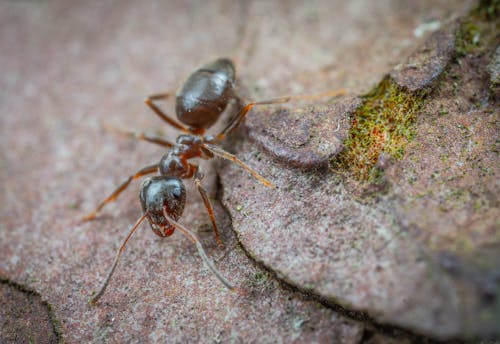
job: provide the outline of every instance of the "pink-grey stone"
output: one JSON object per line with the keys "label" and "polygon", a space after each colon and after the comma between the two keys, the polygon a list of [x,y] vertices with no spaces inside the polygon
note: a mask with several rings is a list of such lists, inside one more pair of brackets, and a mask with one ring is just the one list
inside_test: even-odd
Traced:
{"label": "pink-grey stone", "polygon": [[[220,171],[224,192],[223,202],[230,212],[235,230],[242,244],[253,258],[277,273],[279,277],[302,290],[349,309],[366,313],[378,321],[395,325],[441,339],[466,338],[497,338],[500,334],[500,272],[498,262],[500,258],[499,167],[498,145],[499,123],[498,102],[490,93],[487,67],[493,53],[488,51],[484,54],[465,56],[452,63],[449,56],[436,68],[423,65],[423,77],[402,86],[414,91],[429,86],[437,87],[426,99],[415,125],[416,137],[410,142],[403,160],[382,162],[386,187],[378,192],[356,192],[364,185],[342,177],[341,171],[300,170],[289,164],[275,164],[271,155],[247,141],[235,149],[239,156],[277,185],[277,189],[267,190],[235,166],[224,166]],[[446,67],[447,73],[436,85],[437,78]],[[430,39],[431,45],[442,34],[436,33]],[[280,114],[277,110],[268,117]]]}
{"label": "pink-grey stone", "polygon": [[[216,200],[216,210],[226,248],[220,251],[215,243],[208,218],[192,185],[188,185],[189,203],[181,222],[198,232],[207,251],[221,272],[243,291],[231,294],[204,268],[192,244],[178,233],[163,241],[146,228],[141,229],[128,246],[114,278],[98,306],[90,306],[86,302],[104,276],[125,233],[140,214],[136,183],[115,203],[107,207],[96,221],[78,225],[76,220],[91,209],[127,175],[160,159],[163,149],[124,138],[105,128],[114,127],[137,130],[154,127],[172,140],[176,134],[150,112],[142,102],[148,94],[176,89],[185,77],[198,66],[221,55],[236,58],[239,78],[250,98],[261,99],[293,93],[316,93],[345,87],[354,97],[372,88],[388,70],[412,51],[422,39],[411,35],[415,27],[430,18],[446,18],[468,2],[413,1],[397,4],[393,1],[317,2],[218,2],[202,5],[198,2],[60,1],[44,2],[0,2],[0,69],[0,112],[0,276],[39,293],[59,320],[65,342],[192,342],[203,341],[228,342],[329,342],[358,343],[366,325],[351,319],[297,291],[293,291],[247,257],[230,229],[239,226],[239,217],[248,216],[256,235],[261,235],[263,215],[250,212],[244,207],[235,215],[231,201],[227,204],[234,223]],[[305,187],[343,190],[337,180],[305,174],[304,184],[287,184],[297,198]],[[351,221],[386,222],[374,216],[368,205],[359,204],[345,196],[354,206]],[[346,241],[337,244],[346,255],[354,254],[364,262],[379,253],[368,251],[366,256]],[[212,198],[218,197],[217,177],[208,163],[205,183]],[[307,263],[322,253],[311,249],[290,261],[292,267],[303,258]],[[241,189],[235,185],[221,172],[221,181],[227,196]],[[368,299],[369,284],[365,291],[353,296],[351,304],[360,299],[367,307],[376,300]],[[415,288],[414,279],[393,282],[396,288]],[[408,242],[410,248],[401,258],[404,263],[419,256]],[[285,237],[286,245],[299,246],[301,238]],[[360,271],[359,280],[367,273],[355,262],[351,271]],[[389,245],[383,257],[397,254],[394,246]],[[393,322],[382,312],[376,321]],[[277,243],[261,241],[262,250]],[[358,236],[351,228],[345,227],[347,235]],[[338,211],[339,216],[351,217],[351,212]],[[291,224],[301,214],[290,213]],[[338,275],[351,275],[347,266]],[[379,243],[384,235],[384,231],[375,235]],[[171,113],[172,103],[162,105]],[[421,265],[415,274],[427,272]],[[241,236],[245,249],[249,241]],[[341,290],[350,288],[347,281]],[[251,165],[255,162],[244,154]],[[285,223],[284,231],[292,228]]]}

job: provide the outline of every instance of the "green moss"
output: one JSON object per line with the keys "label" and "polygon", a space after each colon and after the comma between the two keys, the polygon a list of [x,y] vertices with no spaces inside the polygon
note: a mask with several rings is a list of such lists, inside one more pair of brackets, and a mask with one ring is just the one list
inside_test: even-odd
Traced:
{"label": "green moss", "polygon": [[474,15],[478,17],[482,18],[482,20],[493,21],[498,21],[498,19],[500,15],[500,0],[481,0],[479,5],[478,8],[474,11]]}
{"label": "green moss", "polygon": [[[377,183],[383,176],[383,172],[377,164],[382,153],[387,159],[401,159],[404,155],[407,144],[415,137],[415,127],[416,115],[424,103],[425,93],[416,94],[408,92],[397,85],[387,77],[369,94],[363,97],[363,104],[356,110],[351,122],[351,128],[348,139],[344,142],[346,147],[344,151],[332,161],[332,168],[338,171],[346,173],[351,178],[371,183]],[[477,7],[463,20],[456,37],[456,49],[458,57],[468,54],[480,54],[490,48],[497,38],[500,9],[500,0],[482,0]],[[445,115],[449,112],[442,107],[439,114]],[[433,136],[434,130],[430,127],[428,134]],[[459,75],[451,75],[452,79],[459,79]],[[458,82],[453,82],[454,88],[458,89]]]}
{"label": "green moss", "polygon": [[500,8],[500,0],[482,0],[479,5],[462,23],[457,33],[456,42],[456,49],[458,56],[464,56],[471,53],[476,54],[484,52],[493,43],[496,38],[496,33],[498,32]]}
{"label": "green moss", "polygon": [[388,158],[399,159],[403,157],[407,144],[415,135],[414,123],[416,119],[416,114],[423,104],[423,96],[412,94],[404,90],[386,77],[372,92],[364,97],[362,105],[357,109],[353,117],[349,136],[345,143],[346,149],[333,162],[333,168],[340,170],[347,171],[351,176],[359,180],[374,182],[382,176],[382,172],[376,165],[382,152]]}
{"label": "green moss", "polygon": [[460,28],[457,34],[457,53],[462,56],[466,55],[472,52],[479,47],[481,41],[482,31],[480,27],[476,23],[469,18]]}
{"label": "green moss", "polygon": [[58,343],[65,343],[65,341],[63,337],[63,327],[61,323],[57,317],[55,316],[55,312],[53,307],[50,303],[44,302],[46,304],[49,314],[50,319],[52,323],[53,329]]}
{"label": "green moss", "polygon": [[263,273],[259,272],[258,272],[254,274],[254,279],[257,281],[261,281],[265,279],[265,275]]}

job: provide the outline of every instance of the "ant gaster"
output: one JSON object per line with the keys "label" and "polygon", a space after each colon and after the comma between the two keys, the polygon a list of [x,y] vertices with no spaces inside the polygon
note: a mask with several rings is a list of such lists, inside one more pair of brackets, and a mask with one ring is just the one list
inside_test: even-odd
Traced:
{"label": "ant gaster", "polygon": [[[90,299],[91,304],[97,302],[104,292],[117,265],[119,259],[128,241],[143,221],[147,218],[154,233],[162,237],[171,236],[176,228],[194,242],[203,260],[210,269],[227,288],[234,289],[231,285],[218,271],[207,257],[199,241],[193,232],[177,222],[183,213],[186,199],[186,190],[182,179],[193,179],[202,198],[213,226],[216,241],[222,246],[213,208],[205,190],[201,184],[203,177],[198,166],[188,160],[195,158],[209,159],[215,156],[233,161],[246,170],[267,187],[275,187],[272,183],[264,178],[233,155],[216,146],[220,142],[242,122],[251,108],[256,105],[274,104],[287,102],[291,97],[286,97],[244,104],[235,92],[235,67],[230,59],[221,58],[200,68],[191,74],[176,97],[176,112],[179,122],[171,118],[157,106],[154,102],[170,97],[169,93],[152,95],[144,101],[163,121],[186,134],[179,135],[175,143],[141,133],[134,136],[140,139],[166,147],[168,150],[157,164],[144,167],[129,177],[120,185],[92,212],[83,218],[84,221],[92,220],[105,205],[113,201],[127,188],[131,181],[153,173],[160,174],[143,180],[140,191],[140,198],[143,214],[137,221],[128,234],[118,251],[111,268],[99,291]],[[206,130],[213,126],[231,102],[234,102],[232,118],[227,126],[218,134],[204,136]]]}

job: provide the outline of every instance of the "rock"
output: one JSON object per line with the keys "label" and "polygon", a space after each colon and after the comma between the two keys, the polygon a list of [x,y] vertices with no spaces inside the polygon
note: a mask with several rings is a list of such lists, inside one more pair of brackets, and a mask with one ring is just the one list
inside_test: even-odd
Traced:
{"label": "rock", "polygon": [[[424,46],[435,47],[438,54],[418,65],[413,75],[406,66],[391,77],[413,92],[433,84],[434,91],[425,98],[425,104],[419,111],[415,126],[415,136],[408,145],[402,159],[378,162],[386,187],[380,192],[359,195],[337,170],[335,174],[322,170],[294,168],[293,164],[274,164],[276,153],[271,149],[260,150],[247,141],[236,150],[239,157],[250,164],[278,186],[275,190],[266,189],[237,167],[225,165],[220,171],[224,192],[223,202],[229,211],[240,241],[251,256],[301,291],[312,294],[332,304],[370,316],[377,322],[394,325],[439,339],[496,338],[500,335],[498,324],[500,320],[499,294],[500,284],[498,265],[500,254],[499,160],[498,149],[499,117],[497,100],[490,96],[488,70],[493,47],[483,53],[466,55],[451,63],[450,28],[444,27],[445,33],[437,32]],[[446,43],[441,52],[436,46],[443,38]],[[268,115],[264,112],[255,116],[266,121]],[[273,140],[275,133],[269,132],[267,140]],[[259,128],[258,124],[250,123],[250,129]],[[289,150],[294,150],[293,142],[288,142]]]}
{"label": "rock", "polygon": [[391,78],[400,86],[405,88],[412,92],[420,91],[431,86],[438,76],[439,77],[449,63],[455,52],[455,37],[460,23],[457,21],[453,23],[446,25],[444,29],[434,32],[415,52],[410,55],[404,63],[397,65],[390,74]]}
{"label": "rock", "polygon": [[328,166],[331,159],[343,149],[343,141],[347,136],[350,124],[350,115],[360,103],[359,99],[346,98],[330,106],[320,107],[314,107],[306,109],[292,109],[270,110],[258,112],[248,118],[246,124],[249,134],[249,138],[270,154],[282,162],[302,169],[323,168]]}
{"label": "rock", "polygon": [[43,301],[41,301],[40,296],[18,285],[2,280],[0,284],[0,323],[1,342],[22,342],[53,343],[57,343],[61,340],[61,336],[58,330],[58,323],[52,317],[51,311]]}
{"label": "rock", "polygon": [[[155,117],[141,101],[149,94],[180,88],[183,79],[197,67],[219,56],[240,57],[237,72],[253,100],[293,93],[312,93],[344,88],[356,96],[368,90],[420,41],[411,35],[416,26],[430,17],[442,21],[469,1],[437,4],[431,0],[409,1],[403,6],[395,6],[393,1],[320,2],[317,6],[271,2],[214,3],[157,2],[71,2],[59,0],[47,2],[0,2],[0,64],[1,68],[0,123],[0,269],[2,278],[37,292],[59,321],[62,339],[67,342],[166,342],[205,341],[222,342],[243,341],[324,342],[359,343],[367,332],[363,316],[353,318],[352,311],[370,311],[378,299],[388,299],[394,289],[434,291],[432,281],[415,286],[429,270],[422,262],[415,271],[407,269],[420,254],[411,239],[396,239],[409,247],[403,255],[396,249],[404,246],[386,243],[397,227],[388,216],[377,218],[376,213],[389,211],[383,207],[372,209],[344,192],[338,178],[301,171],[299,177],[280,172],[283,166],[263,153],[264,175],[277,175],[282,190],[295,197],[294,209],[315,214],[329,213],[313,226],[303,227],[312,233],[305,251],[295,250],[290,264],[305,278],[309,275],[300,269],[309,268],[319,278],[323,272],[317,270],[331,254],[330,246],[344,257],[336,263],[341,269],[328,281],[309,281],[306,290],[316,293],[315,286],[322,285],[327,291],[342,277],[341,291],[350,291],[350,296],[319,303],[315,297],[291,288],[279,278],[296,283],[277,268],[278,276],[247,257],[245,250],[254,251],[246,234],[240,237],[244,251],[233,232],[246,215],[256,239],[268,235],[262,231],[296,231],[301,212],[279,210],[288,215],[281,229],[269,227],[264,216],[249,213],[245,203],[238,213],[231,198],[224,199],[233,219],[219,203],[219,185],[212,164],[204,165],[206,178],[202,181],[214,203],[226,250],[220,250],[216,245],[208,217],[192,184],[187,180],[188,206],[180,222],[197,232],[210,258],[223,274],[241,289],[241,293],[229,293],[204,267],[193,244],[178,233],[162,241],[144,226],[130,242],[107,291],[97,306],[89,306],[87,300],[103,278],[127,230],[141,214],[136,182],[115,203],[108,205],[97,220],[79,225],[76,220],[89,211],[125,177],[146,165],[158,162],[165,149],[123,138],[104,128],[116,127],[140,131],[153,127],[172,141],[179,134]],[[310,152],[320,152],[320,162],[337,150],[348,124],[342,118],[340,130],[307,148]],[[393,300],[391,311],[376,317],[377,322],[410,324],[413,313],[406,314],[404,300]],[[259,241],[260,250],[284,252],[278,245],[301,248],[304,233],[283,237],[283,242]],[[337,128],[336,113],[316,104],[315,113],[332,116],[333,124],[310,118],[310,131],[329,133]],[[371,283],[378,283],[377,272],[393,266],[399,273],[378,296],[369,288]],[[239,180],[226,180],[238,168],[231,167],[219,177],[228,198],[241,189]],[[346,234],[324,240],[320,233],[323,227],[345,230]],[[324,191],[336,200],[346,199],[352,210],[341,204],[320,204]],[[381,224],[376,234],[357,230],[362,222]],[[40,325],[48,325],[44,312],[35,312]],[[173,103],[168,101],[160,105],[172,116]],[[338,301],[350,307],[343,312],[333,305]],[[381,336],[376,325],[369,331],[375,339]],[[352,288],[350,275],[364,283]],[[328,249],[323,260],[315,245]],[[253,183],[245,193],[252,204]],[[434,319],[443,320],[437,315],[423,321],[426,327]],[[467,261],[464,276],[476,265]],[[436,286],[440,294],[448,290],[446,284]],[[248,141],[241,151],[256,150]],[[379,244],[384,248],[382,253],[370,248]],[[393,321],[397,314],[404,314],[401,322]],[[246,161],[260,168],[249,155]],[[396,254],[401,264],[388,259]],[[275,133],[274,141],[284,139]],[[416,304],[408,309],[420,311]],[[397,280],[411,274],[409,280]],[[415,319],[424,319],[425,311]],[[371,263],[367,269],[360,262]],[[323,141],[328,149],[320,150]]]}

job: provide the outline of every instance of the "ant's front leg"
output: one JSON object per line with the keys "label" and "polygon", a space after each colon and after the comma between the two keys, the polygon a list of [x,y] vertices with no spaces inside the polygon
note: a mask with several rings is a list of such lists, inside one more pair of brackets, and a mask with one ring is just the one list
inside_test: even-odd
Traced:
{"label": "ant's front leg", "polygon": [[216,240],[220,248],[225,248],[220,238],[214,211],[211,203],[205,190],[201,184],[201,180],[202,180],[204,176],[201,172],[199,167],[196,165],[196,171],[194,175],[194,182],[203,200],[206,209],[208,213],[211,220]]}
{"label": "ant's front leg", "polygon": [[158,164],[153,164],[155,165],[150,165],[143,168],[134,174],[130,176],[115,189],[115,191],[102,202],[98,205],[96,209],[82,218],[81,221],[89,221],[94,219],[99,211],[107,204],[115,200],[120,194],[124,190],[128,187],[132,180],[134,180],[148,174],[155,173],[158,168]]}

